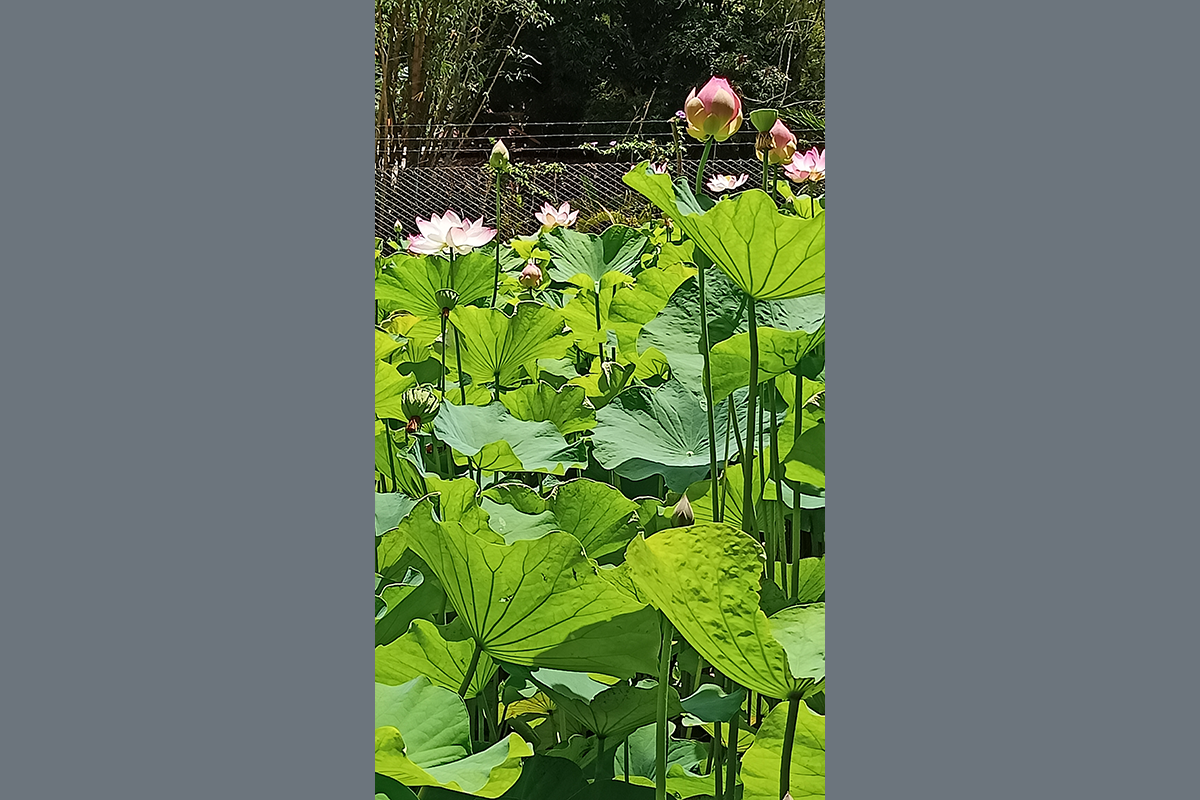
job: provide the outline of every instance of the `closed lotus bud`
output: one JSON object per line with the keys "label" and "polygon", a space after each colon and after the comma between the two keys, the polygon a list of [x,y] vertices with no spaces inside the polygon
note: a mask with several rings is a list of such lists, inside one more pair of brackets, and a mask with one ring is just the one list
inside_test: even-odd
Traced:
{"label": "closed lotus bud", "polygon": [[509,153],[502,140],[498,140],[492,149],[489,160],[489,164],[493,169],[498,170],[502,169],[508,165],[509,161]]}
{"label": "closed lotus bud", "polygon": [[743,122],[741,102],[726,79],[713,76],[698,92],[693,89],[685,103],[684,111],[688,124],[686,133],[699,140],[704,141],[711,137],[719,142],[726,140],[739,130]]}
{"label": "closed lotus bud", "polygon": [[459,299],[459,294],[455,291],[451,289],[440,289],[435,294],[435,298],[439,305],[444,316],[448,315],[449,311],[455,307]]}
{"label": "closed lotus bud", "polygon": [[530,260],[520,275],[518,280],[523,287],[531,289],[539,286],[543,279],[543,274],[535,260]]}
{"label": "closed lotus bud", "polygon": [[685,527],[694,524],[695,520],[694,512],[686,494],[683,494],[680,499],[674,507],[672,521],[674,527]]}
{"label": "closed lotus bud", "polygon": [[796,137],[784,124],[781,120],[777,120],[769,132],[760,133],[756,140],[756,153],[761,161],[765,151],[770,164],[782,164],[789,163],[796,151]]}
{"label": "closed lotus bud", "polygon": [[441,401],[431,387],[422,385],[407,390],[401,396],[401,413],[407,421],[406,429],[407,433],[414,433],[423,425],[427,424],[435,418],[439,410]]}

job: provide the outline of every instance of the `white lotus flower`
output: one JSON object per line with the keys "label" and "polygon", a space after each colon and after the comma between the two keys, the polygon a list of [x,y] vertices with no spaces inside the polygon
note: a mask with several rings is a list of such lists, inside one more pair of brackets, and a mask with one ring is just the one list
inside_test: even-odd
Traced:
{"label": "white lotus flower", "polygon": [[428,220],[417,218],[416,223],[421,234],[408,236],[408,250],[414,254],[441,255],[451,252],[462,255],[491,241],[497,235],[495,230],[484,226],[482,217],[476,221],[460,219],[456,213],[448,210],[440,217],[434,215]]}
{"label": "white lotus flower", "polygon": [[707,182],[706,186],[712,191],[718,193],[735,189],[744,184],[748,179],[748,175],[743,174],[737,177],[730,175],[716,175]]}
{"label": "white lotus flower", "polygon": [[565,202],[557,209],[550,203],[544,204],[540,212],[535,212],[535,218],[541,225],[543,231],[549,231],[556,227],[570,227],[575,224],[579,211],[571,211],[569,202]]}

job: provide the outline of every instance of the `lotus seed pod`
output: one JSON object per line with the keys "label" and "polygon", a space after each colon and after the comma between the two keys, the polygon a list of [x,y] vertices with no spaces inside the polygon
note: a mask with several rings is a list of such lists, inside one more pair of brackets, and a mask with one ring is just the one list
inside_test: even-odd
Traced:
{"label": "lotus seed pod", "polygon": [[751,112],[750,117],[752,124],[757,131],[763,132],[770,131],[778,119],[778,111],[775,109],[759,109]]}
{"label": "lotus seed pod", "polygon": [[455,307],[459,299],[459,294],[455,291],[451,289],[440,289],[435,294],[435,298],[444,315]]}
{"label": "lotus seed pod", "polygon": [[685,492],[680,498],[674,508],[672,522],[674,527],[684,527],[694,524],[695,518],[693,509]]}
{"label": "lotus seed pod", "polygon": [[401,410],[404,417],[408,422],[406,429],[409,433],[415,432],[419,427],[432,421],[436,416],[440,407],[440,400],[430,385],[421,385],[405,391],[401,396]]}

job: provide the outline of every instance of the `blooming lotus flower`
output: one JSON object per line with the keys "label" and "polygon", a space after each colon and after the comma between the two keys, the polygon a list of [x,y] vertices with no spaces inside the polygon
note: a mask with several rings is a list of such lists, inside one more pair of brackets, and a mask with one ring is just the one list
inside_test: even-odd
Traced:
{"label": "blooming lotus flower", "polygon": [[745,183],[748,179],[748,175],[743,174],[737,177],[730,175],[716,175],[707,182],[707,187],[712,191],[718,193],[735,189]]}
{"label": "blooming lotus flower", "polygon": [[799,183],[809,180],[816,181],[824,179],[825,175],[825,152],[814,147],[804,153],[796,153],[792,158],[790,163],[784,167],[784,172],[790,180]]}
{"label": "blooming lotus flower", "polygon": [[524,287],[530,289],[537,287],[542,282],[543,276],[542,271],[534,259],[530,259],[518,279],[519,283]]}
{"label": "blooming lotus flower", "polygon": [[571,227],[577,219],[579,211],[571,211],[569,202],[564,202],[557,210],[551,203],[545,203],[540,212],[536,212],[534,216],[541,225],[543,231],[549,231],[556,227]]}
{"label": "blooming lotus flower", "polygon": [[796,137],[784,124],[782,120],[777,120],[769,132],[759,135],[759,140],[756,144],[756,153],[761,161],[765,151],[770,164],[786,164],[791,160],[796,151]]}
{"label": "blooming lotus flower", "polygon": [[408,250],[413,253],[431,255],[442,255],[451,252],[462,255],[491,241],[496,236],[496,230],[484,227],[482,216],[478,221],[462,220],[454,211],[447,211],[442,217],[434,215],[428,220],[417,218],[416,223],[421,234],[408,236]]}
{"label": "blooming lotus flower", "polygon": [[720,142],[726,140],[740,129],[743,121],[741,101],[725,78],[712,77],[698,93],[694,88],[689,95],[684,108],[688,124],[686,132],[694,138],[704,141],[711,137]]}

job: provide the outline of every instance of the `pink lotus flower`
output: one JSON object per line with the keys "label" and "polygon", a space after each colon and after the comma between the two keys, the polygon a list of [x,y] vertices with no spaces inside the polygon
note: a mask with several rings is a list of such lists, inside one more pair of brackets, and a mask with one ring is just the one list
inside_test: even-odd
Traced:
{"label": "pink lotus flower", "polygon": [[743,122],[741,102],[726,79],[713,76],[698,93],[694,88],[690,93],[685,104],[684,110],[688,122],[687,131],[693,138],[704,141],[711,137],[719,142],[727,139],[739,130]]}
{"label": "pink lotus flower", "polygon": [[543,276],[542,271],[535,260],[530,259],[518,279],[519,283],[525,288],[532,289],[538,286],[542,282]]}
{"label": "pink lotus flower", "polygon": [[535,212],[535,218],[542,226],[542,231],[549,231],[556,227],[571,227],[577,219],[579,211],[571,211],[569,202],[564,202],[557,210],[551,203],[545,203],[540,212]]}
{"label": "pink lotus flower", "polygon": [[655,174],[668,174],[668,166],[667,162],[663,162],[659,164],[652,164],[650,167],[650,171]]}
{"label": "pink lotus flower", "polygon": [[765,151],[770,164],[786,164],[791,160],[796,151],[796,137],[784,124],[782,120],[777,120],[768,133],[759,135],[759,141],[756,145],[756,153],[761,161],[763,152]]}
{"label": "pink lotus flower", "polygon": [[814,147],[803,154],[797,153],[793,156],[790,163],[784,167],[784,171],[788,178],[794,182],[800,183],[807,180],[816,181],[824,179],[825,175],[825,152]]}
{"label": "pink lotus flower", "polygon": [[718,193],[735,189],[739,187],[748,180],[748,175],[743,174],[737,177],[730,175],[716,175],[707,182],[707,187],[712,191]]}
{"label": "pink lotus flower", "polygon": [[413,253],[431,255],[443,255],[451,252],[462,255],[491,241],[496,236],[496,231],[484,226],[482,217],[476,221],[460,219],[454,211],[447,211],[442,217],[434,215],[428,220],[417,218],[416,223],[421,234],[408,236],[408,250]]}

